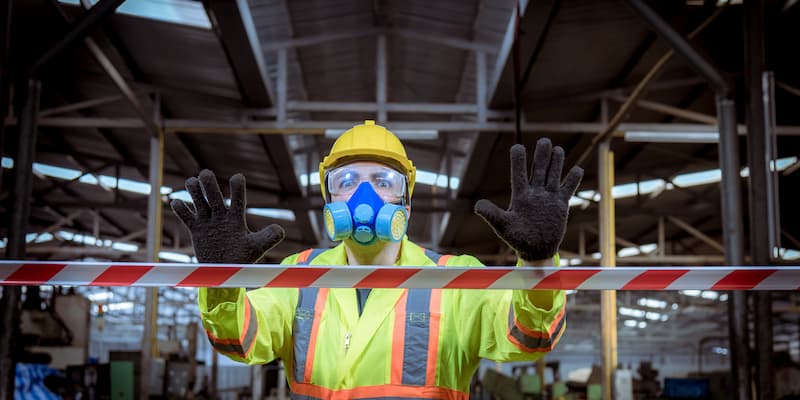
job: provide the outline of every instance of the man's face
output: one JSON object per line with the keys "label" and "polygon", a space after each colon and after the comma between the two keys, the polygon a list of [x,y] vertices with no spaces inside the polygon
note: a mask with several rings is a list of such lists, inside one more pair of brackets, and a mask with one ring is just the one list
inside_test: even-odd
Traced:
{"label": "man's face", "polygon": [[385,203],[401,203],[407,189],[405,176],[400,172],[382,163],[370,161],[357,161],[332,169],[327,175],[326,187],[330,194],[331,202],[348,201],[361,183],[368,182]]}

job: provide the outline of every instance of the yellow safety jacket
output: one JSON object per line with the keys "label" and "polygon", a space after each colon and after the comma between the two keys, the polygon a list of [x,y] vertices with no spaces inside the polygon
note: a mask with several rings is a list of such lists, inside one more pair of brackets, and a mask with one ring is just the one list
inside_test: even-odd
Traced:
{"label": "yellow safety jacket", "polygon": [[[371,291],[359,317],[356,290],[347,288],[316,289],[264,288],[253,290],[200,288],[198,299],[202,320],[212,346],[232,359],[252,364],[266,363],[279,357],[283,361],[293,399],[374,399],[378,398],[427,399],[468,399],[470,381],[482,358],[498,361],[528,361],[537,359],[553,348],[565,329],[565,293],[561,291],[537,290],[377,289]],[[472,256],[440,256],[404,239],[397,266],[483,266]],[[281,263],[288,265],[347,265],[344,244],[326,250],[308,250],[288,257]]]}

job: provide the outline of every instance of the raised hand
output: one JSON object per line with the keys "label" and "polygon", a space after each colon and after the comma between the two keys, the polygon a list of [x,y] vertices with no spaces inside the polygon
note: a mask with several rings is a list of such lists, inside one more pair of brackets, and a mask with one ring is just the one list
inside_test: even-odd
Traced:
{"label": "raised hand", "polygon": [[543,138],[536,143],[532,176],[528,178],[525,146],[517,144],[511,148],[511,200],[507,210],[503,210],[487,199],[479,200],[475,206],[475,213],[482,217],[492,228],[498,236],[517,252],[518,257],[527,261],[537,261],[550,258],[556,253],[565,233],[570,199],[575,192],[583,176],[583,169],[577,166],[572,167],[562,185],[560,180],[564,161],[564,150],[560,147],[553,147],[549,139]]}
{"label": "raised hand", "polygon": [[251,232],[247,227],[245,216],[246,204],[245,179],[243,175],[237,174],[230,178],[231,200],[230,208],[226,206],[215,176],[210,170],[202,170],[198,178],[192,177],[186,180],[186,187],[192,198],[196,212],[185,202],[175,199],[170,204],[174,212],[190,232],[195,253],[201,263],[233,263],[238,264],[255,263],[269,250],[280,242],[285,236],[284,230],[278,224],[272,224],[257,232]]}

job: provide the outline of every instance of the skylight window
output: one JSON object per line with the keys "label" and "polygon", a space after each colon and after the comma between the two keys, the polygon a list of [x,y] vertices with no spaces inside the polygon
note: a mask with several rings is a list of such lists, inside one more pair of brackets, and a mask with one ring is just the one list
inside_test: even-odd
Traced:
{"label": "skylight window", "polygon": [[[675,176],[670,184],[662,179],[656,179],[641,181],[637,183],[630,183],[615,185],[612,189],[612,195],[615,199],[631,197],[638,195],[656,195],[662,191],[667,190],[673,190],[676,185],[682,188],[717,183],[721,181],[721,169],[712,169],[708,170],[688,173]],[[591,201],[599,201],[601,196],[596,190],[585,190],[572,197],[569,202],[570,207],[576,206],[587,207]],[[782,171],[798,161],[798,157],[788,157],[775,160],[770,163],[770,170],[775,171]],[[749,171],[748,167],[744,167],[740,172],[740,176],[744,178],[749,176]]]}
{"label": "skylight window", "polygon": [[647,298],[642,298],[638,299],[637,304],[644,307],[653,308],[658,308],[662,309],[667,307],[667,302],[665,301],[655,299]]}
{"label": "skylight window", "polygon": [[[117,13],[135,16],[154,20],[207,29],[211,29],[211,24],[207,14],[201,2],[197,1],[183,0],[137,0],[133,1],[127,1],[118,7]],[[58,0],[62,3],[80,6],[80,0]],[[94,6],[99,0],[89,0]]]}
{"label": "skylight window", "polygon": [[[112,176],[85,174],[81,171],[73,169],[38,163],[34,163],[33,168],[34,172],[42,176],[66,180],[73,180],[79,177],[78,181],[85,184],[94,185],[102,187],[109,190],[117,188],[122,191],[146,195],[150,195],[150,183],[123,178],[118,179]],[[246,213],[270,218],[291,221],[295,221],[295,215],[293,211],[284,209],[268,208],[248,208]],[[167,196],[171,199],[178,199],[190,202],[191,198],[187,191],[183,190],[175,192],[171,187],[165,186],[160,187],[160,193]],[[2,157],[2,167],[9,169],[13,168],[14,160],[7,157]]]}

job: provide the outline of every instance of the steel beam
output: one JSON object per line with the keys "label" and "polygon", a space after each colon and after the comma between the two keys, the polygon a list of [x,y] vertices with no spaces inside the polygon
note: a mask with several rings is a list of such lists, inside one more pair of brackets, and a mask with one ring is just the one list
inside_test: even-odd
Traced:
{"label": "steel beam", "polygon": [[[615,262],[618,266],[627,265],[632,266],[659,265],[672,266],[725,265],[725,257],[721,255],[684,255],[670,254],[665,256],[639,256],[617,257]],[[496,254],[482,254],[478,253],[472,255],[485,262],[493,262],[508,265],[517,261],[516,255],[500,256]],[[603,266],[601,261],[593,257],[589,256],[572,255],[564,254],[561,259],[576,259],[580,261],[582,266]]]}
{"label": "steel beam", "polygon": [[93,39],[87,38],[84,40],[87,47],[97,61],[115,84],[125,99],[126,99],[142,122],[149,135],[157,135],[159,128],[155,123],[152,117],[148,115],[135,93],[131,88],[105,53],[100,48]]}
{"label": "steel beam", "polygon": [[[713,116],[693,111],[680,108],[657,102],[639,99],[635,103],[636,106],[649,110],[692,121],[702,123],[713,125],[717,125],[717,118]],[[629,97],[623,96],[611,96],[610,98],[623,103],[627,101]]]}
{"label": "steel beam", "polygon": [[469,51],[480,52],[484,52],[488,54],[494,54],[498,52],[497,46],[486,43],[486,44],[477,42],[454,37],[448,37],[440,35],[430,35],[407,29],[393,28],[386,32],[391,35],[413,40],[437,44],[452,48]]}
{"label": "steel beam", "polygon": [[[729,85],[719,72],[708,62],[678,33],[655,12],[641,0],[626,0],[626,2],[662,39],[669,43],[670,47],[689,63],[690,66],[701,76],[706,79],[718,94],[726,95],[730,89]],[[710,20],[713,20],[717,13],[715,13]]]}
{"label": "steel beam", "polygon": [[263,56],[263,52],[250,11],[247,0],[224,1],[220,0],[204,0],[203,3],[213,23],[216,32],[224,49],[234,73],[245,102],[253,106],[268,107],[272,105],[272,92],[267,75],[266,63]]}
{"label": "steel beam", "polygon": [[520,43],[520,53],[527,55],[543,33],[550,13],[555,4],[555,0],[536,2],[536,6],[530,6],[532,2],[523,0],[513,3],[518,7],[522,17],[518,27],[516,19],[516,13],[512,12],[507,23],[503,40],[488,79],[487,96],[487,101],[490,107],[511,108],[513,98],[507,94],[511,94],[515,83],[513,81],[513,52],[514,42],[517,35],[517,29],[524,27],[526,40]]}
{"label": "steel beam", "polygon": [[[641,246],[633,242],[625,239],[615,235],[614,239],[614,243],[623,246],[637,248]],[[602,235],[601,231],[591,226],[584,226],[584,229],[598,235]],[[602,204],[602,199],[601,202]]]}
{"label": "steel beam", "polygon": [[678,218],[672,216],[668,216],[669,221],[673,223],[693,236],[698,239],[715,249],[724,254],[725,253],[725,249],[722,244],[711,238],[703,233],[699,230],[694,227],[690,224]]}
{"label": "steel beam", "polygon": [[[288,121],[285,125],[274,121],[235,121],[165,118],[162,123],[166,133],[177,132],[231,134],[304,134],[323,135],[326,129],[347,129],[352,127],[352,121]],[[505,133],[514,132],[514,124],[506,122],[491,122],[483,123],[464,121],[389,121],[386,125],[395,130],[435,129],[441,132],[464,131],[497,132]],[[67,117],[52,117],[39,120],[39,126],[55,127],[127,129],[144,129],[144,123],[138,118]],[[573,133],[596,134],[604,130],[605,124],[594,122],[525,122],[520,125],[524,132],[553,133]],[[719,132],[716,126],[705,124],[650,123],[623,123],[618,126],[618,131],[690,132]],[[800,136],[800,126],[777,126],[776,131],[779,136]],[[17,125],[16,119],[6,119],[7,125]],[[746,133],[746,127],[740,126],[738,130],[740,134]]]}
{"label": "steel beam", "polygon": [[262,46],[264,51],[278,51],[282,49],[288,49],[319,45],[330,42],[357,39],[357,38],[384,35],[388,35],[400,37],[412,40],[421,41],[438,44],[457,49],[471,51],[484,51],[490,54],[496,53],[497,49],[494,45],[467,40],[455,37],[446,37],[439,35],[424,35],[411,30],[398,28],[391,29],[371,28],[317,35],[313,35],[281,41],[266,43]]}
{"label": "steel beam", "polygon": [[[706,63],[694,50],[682,36],[676,32],[644,3],[640,0],[625,0],[628,4],[648,22],[659,35],[666,37],[673,48],[662,56],[639,83],[605,128],[602,133],[593,139],[591,144],[578,158],[575,164],[582,164],[598,144],[611,137],[628,113],[631,107],[643,94],[646,88],[661,72],[667,63],[676,52],[687,57],[689,62]],[[705,29],[722,11],[718,9],[688,35],[689,40]],[[720,76],[710,65],[704,64],[704,69],[710,69],[711,76],[701,74],[707,81]],[[721,87],[726,94],[728,90],[727,83],[720,77]]]}
{"label": "steel beam", "polygon": [[40,117],[44,117],[67,113],[86,109],[119,101],[124,99],[122,95],[110,95],[78,102],[50,108],[42,111],[39,114]]}
{"label": "steel beam", "polygon": [[49,49],[33,63],[30,69],[31,73],[35,73],[39,69],[66,48],[72,45],[78,40],[86,36],[118,8],[125,0],[101,0],[88,10],[79,15],[66,34],[53,46]]}
{"label": "steel beam", "polygon": [[[496,133],[484,132],[479,132],[471,142],[471,148],[464,162],[465,167],[462,176],[461,182],[457,192],[457,196],[462,199],[468,199],[476,193],[478,188],[482,181],[487,169],[486,167],[489,163],[497,145],[499,137]],[[454,209],[443,216],[442,225],[443,231],[440,233],[438,247],[443,248],[453,244],[459,231],[461,226],[466,218],[457,218],[452,214],[456,211]],[[415,199],[412,205],[416,211],[418,201]],[[472,203],[468,206],[472,207]]]}
{"label": "steel beam", "polygon": [[261,46],[264,51],[278,51],[283,49],[300,48],[300,47],[313,46],[330,42],[337,41],[351,40],[363,37],[374,36],[384,31],[378,28],[367,28],[335,33],[328,33],[317,35],[313,35],[274,42],[266,43]]}

